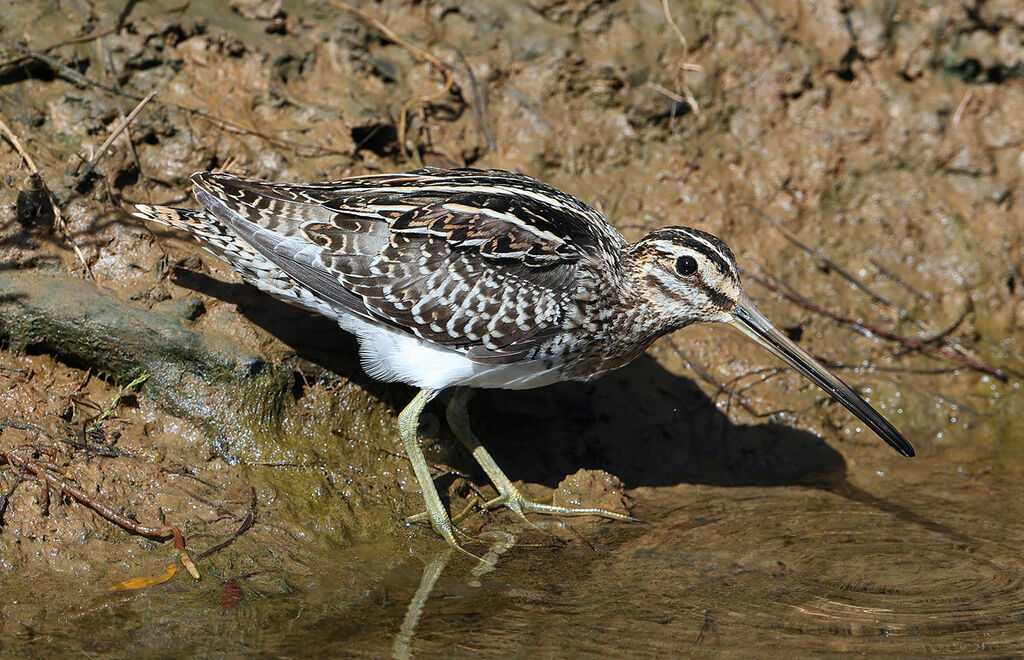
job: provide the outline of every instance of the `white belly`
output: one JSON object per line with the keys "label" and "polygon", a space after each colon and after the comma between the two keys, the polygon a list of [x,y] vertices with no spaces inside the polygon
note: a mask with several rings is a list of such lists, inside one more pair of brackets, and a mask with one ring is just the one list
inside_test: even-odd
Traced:
{"label": "white belly", "polygon": [[359,327],[348,327],[354,319],[346,319],[350,323],[340,322],[343,328],[356,334],[360,343],[362,366],[369,376],[382,381],[398,381],[418,387],[438,390],[453,386],[467,386],[481,388],[526,389],[541,387],[563,380],[557,367],[546,367],[542,360],[533,360],[507,364],[483,364],[472,361],[459,352],[435,345],[400,331],[357,321]]}

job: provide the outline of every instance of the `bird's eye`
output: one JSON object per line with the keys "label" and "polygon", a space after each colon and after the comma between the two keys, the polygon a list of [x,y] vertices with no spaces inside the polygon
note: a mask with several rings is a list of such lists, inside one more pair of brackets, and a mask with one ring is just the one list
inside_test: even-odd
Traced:
{"label": "bird's eye", "polygon": [[698,266],[697,262],[692,256],[683,256],[676,259],[675,268],[677,273],[683,276],[689,276],[696,273]]}

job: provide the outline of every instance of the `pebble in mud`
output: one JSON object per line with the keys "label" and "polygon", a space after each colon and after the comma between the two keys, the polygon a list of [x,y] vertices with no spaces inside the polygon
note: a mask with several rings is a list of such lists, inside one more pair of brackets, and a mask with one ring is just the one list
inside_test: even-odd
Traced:
{"label": "pebble in mud", "polygon": [[552,496],[552,504],[556,506],[598,508],[629,515],[630,498],[625,495],[625,486],[619,478],[603,470],[590,470],[582,468],[575,473],[568,476],[559,483]]}

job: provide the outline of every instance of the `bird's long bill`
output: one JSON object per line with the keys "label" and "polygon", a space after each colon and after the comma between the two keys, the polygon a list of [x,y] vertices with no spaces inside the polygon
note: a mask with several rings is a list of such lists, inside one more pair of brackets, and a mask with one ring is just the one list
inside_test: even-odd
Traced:
{"label": "bird's long bill", "polygon": [[761,345],[813,382],[853,413],[900,454],[909,457],[916,455],[913,447],[900,433],[848,385],[828,370],[809,354],[789,339],[777,328],[743,294],[733,311],[733,320],[729,323]]}

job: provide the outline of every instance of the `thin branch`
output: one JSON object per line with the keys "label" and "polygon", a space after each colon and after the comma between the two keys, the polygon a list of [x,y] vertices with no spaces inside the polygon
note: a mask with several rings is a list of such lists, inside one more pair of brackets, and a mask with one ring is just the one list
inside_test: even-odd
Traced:
{"label": "thin branch", "polygon": [[130,532],[152,539],[161,540],[172,538],[182,564],[197,581],[200,577],[193,561],[186,550],[184,538],[179,528],[175,526],[156,527],[143,525],[99,502],[83,490],[68,483],[48,470],[37,462],[20,457],[12,451],[0,454],[0,460],[29,472],[39,478],[47,481],[51,487],[69,496],[107,520]]}
{"label": "thin branch", "polygon": [[[872,372],[883,372],[924,375],[934,375],[955,374],[961,370],[955,367],[933,368],[920,368],[889,366],[882,366],[872,365],[866,369]],[[863,363],[850,364],[842,362],[829,361],[823,363],[831,370],[835,371],[844,370],[865,370],[866,368]]]}
{"label": "thin branch", "polygon": [[[131,8],[138,0],[128,0],[125,8],[119,16],[117,22],[114,26],[97,30],[52,44],[38,49],[42,53],[48,53],[56,49],[67,46],[87,43],[119,32],[123,29]],[[182,5],[153,13],[142,17],[147,18],[169,14],[179,14],[187,10],[192,0],[187,0]],[[9,67],[16,66],[30,60],[35,59],[31,56],[23,55],[22,57],[0,64],[0,70]]]}
{"label": "thin branch", "polygon": [[730,401],[735,399],[742,408],[750,415],[757,418],[761,418],[773,415],[780,411],[773,411],[769,413],[761,413],[748,404],[745,398],[736,396],[734,391],[715,378],[705,369],[677,345],[676,342],[670,339],[669,343],[680,358],[684,360],[688,367],[696,373],[701,379],[715,387],[717,393],[726,395]]}
{"label": "thin branch", "polygon": [[[671,14],[668,0],[663,0],[662,7],[666,21],[675,34],[680,43],[682,51],[681,60],[685,59],[689,54],[689,47],[687,39]],[[675,103],[681,103],[683,99],[692,109],[695,115],[701,116],[701,108],[691,89],[684,83],[682,87],[682,98]],[[688,62],[681,61],[679,65],[680,70],[684,73],[680,74],[680,83],[686,72],[700,72],[704,69],[699,65]],[[652,85],[653,88],[674,100],[673,95],[659,85]]]}
{"label": "thin branch", "polygon": [[200,553],[196,557],[197,562],[227,547],[233,543],[247,531],[252,527],[255,522],[257,499],[255,488],[252,487],[250,507],[245,516],[241,524],[231,537],[224,541]]}
{"label": "thin branch", "polygon": [[869,258],[869,262],[882,274],[895,282],[920,300],[929,300],[931,296],[920,292],[905,281],[893,272],[885,267],[879,262],[873,258]]}
{"label": "thin branch", "polygon": [[960,349],[964,349],[958,343],[947,341],[949,336],[962,324],[973,309],[970,299],[969,297],[966,304],[958,317],[948,326],[930,334],[918,337],[918,340],[926,343],[942,342]]}
{"label": "thin branch", "polygon": [[24,147],[17,135],[12,131],[4,120],[4,116],[0,115],[0,133],[7,139],[14,149],[23,159],[31,174],[38,175],[39,171],[34,161]]}
{"label": "thin branch", "polygon": [[748,207],[753,211],[763,220],[774,227],[795,245],[820,261],[828,267],[863,291],[875,300],[895,309],[900,310],[899,306],[875,291],[865,283],[821,251],[805,243],[790,230],[754,205],[748,203]]}
{"label": "thin branch", "polygon": [[973,96],[973,89],[968,89],[967,91],[959,103],[952,117],[952,125],[959,125],[969,103]]}
{"label": "thin branch", "polygon": [[465,69],[470,85],[471,96],[473,100],[472,107],[478,128],[486,139],[488,147],[491,151],[495,151],[497,146],[487,118],[487,102],[486,91],[479,83],[468,61],[462,51],[452,46],[448,46],[455,54]]}
{"label": "thin branch", "polygon": [[[103,59],[109,76],[115,87],[120,89],[122,85],[118,84],[117,67],[114,61],[112,53],[106,41],[101,38],[97,43],[103,54]],[[136,168],[140,176],[145,179],[149,178],[144,171],[142,163],[137,151],[131,131],[131,128],[126,126],[126,143]],[[127,121],[124,111],[120,103],[115,105],[119,116],[122,121]],[[146,190],[147,201],[151,195],[150,189],[147,185]],[[128,0],[127,6],[129,7],[135,0]]]}
{"label": "thin branch", "polygon": [[37,178],[45,191],[52,207],[54,214],[54,226],[62,236],[71,246],[75,255],[84,268],[88,279],[95,279],[87,260],[76,243],[72,240],[58,202],[51,189],[47,186],[34,161],[29,155],[20,141],[6,123],[2,114],[0,114],[0,133],[10,142],[18,154],[22,157],[32,176]]}
{"label": "thin branch", "polygon": [[1007,380],[1007,374],[1000,368],[984,363],[948,349],[933,346],[920,339],[907,336],[853,319],[830,311],[808,300],[780,281],[781,286],[775,284],[762,277],[749,273],[745,273],[771,292],[776,293],[810,311],[825,316],[866,336],[876,336],[895,341],[911,349],[964,365],[971,369],[989,374],[1003,381]]}
{"label": "thin branch", "polygon": [[92,173],[97,165],[113,142],[129,125],[137,116],[146,105],[154,98],[157,92],[153,90],[137,104],[133,110],[126,117],[122,119],[98,149],[88,163],[84,172],[80,175],[79,179],[87,179]]}
{"label": "thin branch", "polygon": [[648,81],[647,86],[668,98],[678,104],[686,103],[687,99],[683,96],[672,92],[663,86],[652,81]]}
{"label": "thin branch", "polygon": [[3,518],[10,501],[10,499],[19,485],[25,480],[27,469],[23,466],[15,476],[15,481],[14,483],[7,492],[0,496],[0,527],[3,527]]}
{"label": "thin branch", "polygon": [[[789,240],[849,281],[876,301],[886,305],[895,310],[901,319],[905,319],[918,327],[931,333],[926,337],[919,337],[918,340],[927,343],[939,341],[974,362],[980,362],[970,351],[959,342],[948,337],[963,321],[972,310],[968,297],[968,303],[960,317],[949,329],[936,331],[930,326],[912,317],[910,311],[877,293],[865,283],[818,249],[801,241],[795,234],[753,205],[749,205],[760,217],[777,229]],[[928,298],[914,290],[890,273],[884,273],[920,298]]]}
{"label": "thin branch", "polygon": [[450,67],[435,56],[402,38],[378,19],[370,14],[341,0],[328,0],[329,4],[354,15],[372,27],[388,40],[406,49],[418,59],[435,67],[445,77],[443,88],[434,93],[409,99],[403,105],[397,129],[397,134],[400,150],[408,156],[405,141],[407,126],[407,116],[410,109],[419,105],[427,105],[447,95],[453,88],[455,84],[454,75]]}
{"label": "thin branch", "polygon": [[[173,102],[164,102],[157,100],[156,105],[185,113],[204,120],[220,130],[233,134],[254,136],[276,146],[289,149],[302,156],[337,155],[347,157],[348,153],[314,144],[305,143],[263,133],[208,113]],[[144,97],[124,91],[89,78],[53,58],[34,50],[26,48],[1,36],[0,42],[52,68],[57,74],[73,83],[95,88],[116,96],[129,99],[137,102],[142,101]]]}
{"label": "thin branch", "polygon": [[96,454],[103,457],[114,458],[130,458],[139,459],[140,457],[134,455],[120,450],[113,447],[92,445],[85,442],[63,437],[55,437],[43,428],[37,425],[26,422],[0,422],[0,430],[8,428],[31,431],[41,434],[51,441],[61,442],[83,451]]}

